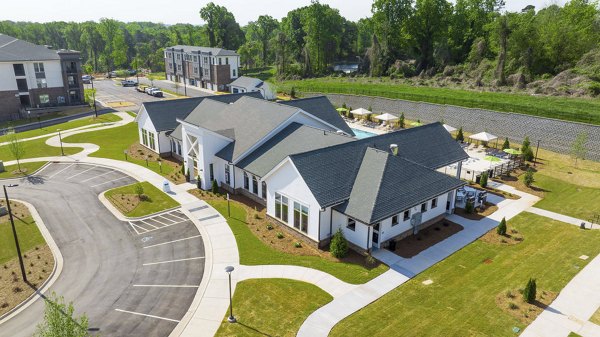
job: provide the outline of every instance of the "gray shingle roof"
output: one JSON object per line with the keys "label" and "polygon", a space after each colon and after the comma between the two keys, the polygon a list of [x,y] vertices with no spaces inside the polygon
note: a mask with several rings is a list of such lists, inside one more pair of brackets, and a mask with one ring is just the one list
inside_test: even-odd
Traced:
{"label": "gray shingle roof", "polygon": [[280,102],[282,104],[297,107],[334,126],[339,129],[354,137],[354,133],[341,117],[338,112],[326,96],[318,96],[314,97]]}
{"label": "gray shingle roof", "polygon": [[465,184],[460,180],[409,161],[403,158],[391,155],[388,151],[384,151],[371,148],[367,148],[364,155],[349,197],[346,202],[334,208],[339,211],[366,224],[373,224],[390,217],[412,207],[420,204],[436,196],[444,194]]}
{"label": "gray shingle roof", "polygon": [[165,48],[168,49],[183,49],[187,53],[195,52],[199,51],[203,53],[210,53],[214,56],[240,56],[234,51],[221,48],[216,48],[197,46],[179,45],[174,46]]}
{"label": "gray shingle roof", "polygon": [[168,136],[177,140],[181,141],[183,140],[182,131],[182,126],[180,125],[178,125],[173,131],[167,134]]}
{"label": "gray shingle roof", "polygon": [[291,159],[318,202],[323,207],[342,202],[349,198],[359,170],[362,164],[365,151],[369,147],[388,151],[390,144],[398,144],[398,156],[425,167],[434,170],[468,158],[468,156],[460,146],[443,127],[439,122],[419,127],[403,130],[330,147],[290,156]]}
{"label": "gray shingle roof", "polygon": [[233,86],[237,86],[247,88],[252,88],[259,87],[263,82],[262,80],[255,78],[243,76],[240,76],[235,80],[231,83],[228,85]]}
{"label": "gray shingle roof", "polygon": [[325,131],[315,128],[297,123],[292,123],[270,139],[264,144],[240,161],[236,166],[260,177],[265,175],[289,155],[308,151],[338,144],[346,143],[355,140],[349,136],[340,135],[334,132]]}
{"label": "gray shingle roof", "polygon": [[59,60],[60,58],[57,50],[50,49],[45,46],[36,45],[32,43],[14,38],[8,35],[0,34],[0,61],[34,61],[55,60]]}
{"label": "gray shingle roof", "polygon": [[143,104],[153,124],[158,132],[173,130],[178,126],[176,119],[185,119],[200,103],[206,99],[226,103],[231,103],[237,101],[240,97],[247,96],[259,98],[263,98],[261,94],[257,92],[252,92],[250,93],[243,93],[190,98],[182,99],[157,101],[153,102],[145,102]]}

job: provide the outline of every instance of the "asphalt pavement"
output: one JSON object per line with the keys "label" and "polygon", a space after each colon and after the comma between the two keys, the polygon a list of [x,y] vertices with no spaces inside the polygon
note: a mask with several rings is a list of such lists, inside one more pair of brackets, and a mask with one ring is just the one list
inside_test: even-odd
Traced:
{"label": "asphalt pavement", "polygon": [[[99,200],[98,195],[106,190],[135,182],[130,176],[110,168],[78,163],[52,163],[31,177],[3,181],[4,184],[19,184],[8,189],[9,197],[26,201],[35,206],[65,259],[62,272],[49,291],[65,297],[65,301],[73,301],[77,314],[86,313],[89,319],[90,333],[105,336],[168,336],[187,311],[195,295],[204,271],[204,246],[199,232],[192,222],[179,210],[172,210],[163,214],[145,219],[126,222],[116,219]],[[0,336],[12,337],[31,336],[37,324],[43,319],[44,301],[38,298],[34,303],[0,326]]]}
{"label": "asphalt pavement", "polygon": [[[162,98],[151,96],[145,93],[138,92],[135,87],[123,87],[117,84],[117,82],[110,79],[94,80],[94,87],[96,90],[96,100],[101,104],[108,107],[108,103],[115,102],[130,102],[135,105],[122,108],[116,108],[119,110],[137,112],[139,109],[142,103],[165,100],[171,97],[169,94]],[[91,88],[91,84],[85,84],[86,89]]]}

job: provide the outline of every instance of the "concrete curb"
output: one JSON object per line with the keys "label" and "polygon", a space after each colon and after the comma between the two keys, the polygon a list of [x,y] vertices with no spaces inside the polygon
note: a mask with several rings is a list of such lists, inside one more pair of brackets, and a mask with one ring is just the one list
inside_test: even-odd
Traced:
{"label": "concrete curb", "polygon": [[152,214],[139,217],[129,217],[125,216],[106,198],[105,193],[108,191],[104,191],[98,195],[98,198],[101,203],[119,220],[127,222],[130,221],[142,220],[173,211],[181,208],[181,205],[157,212]]}
{"label": "concrete curb", "polygon": [[24,310],[40,298],[40,295],[46,292],[51,287],[61,274],[64,262],[62,255],[56,243],[52,237],[39,214],[33,205],[24,201],[16,199],[12,199],[13,201],[17,201],[27,206],[40,231],[51,251],[54,259],[54,268],[49,276],[40,287],[25,300],[15,307],[0,317],[0,326],[5,322],[9,320]]}
{"label": "concrete curb", "polygon": [[51,162],[49,161],[33,172],[20,177],[1,178],[0,177],[0,181],[17,179],[22,178],[24,178],[35,175],[39,172],[40,172],[48,166]]}

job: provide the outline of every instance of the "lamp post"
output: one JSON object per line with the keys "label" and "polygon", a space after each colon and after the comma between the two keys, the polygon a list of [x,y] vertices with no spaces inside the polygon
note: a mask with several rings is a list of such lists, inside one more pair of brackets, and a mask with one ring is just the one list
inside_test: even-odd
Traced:
{"label": "lamp post", "polygon": [[145,157],[146,164],[148,168],[149,164],[149,161],[148,163],[149,157],[147,154]]}
{"label": "lamp post", "polygon": [[159,158],[158,162],[159,168],[160,173],[162,173],[162,162]]}
{"label": "lamp post", "polygon": [[[4,185],[3,186],[6,201],[7,209],[12,228],[16,248],[19,260],[23,281],[27,283],[27,279],[23,260],[21,253],[20,247],[16,230],[13,217],[7,192],[6,187],[8,186]],[[9,187],[12,187],[17,185],[9,185]]]}
{"label": "lamp post", "polygon": [[538,154],[539,147],[541,139],[540,141],[538,138],[537,143],[536,152],[534,161],[534,165],[533,166],[535,167],[537,162]]}
{"label": "lamp post", "polygon": [[61,133],[61,129],[57,129],[59,137],[60,144],[61,150],[61,155],[64,156],[64,152],[63,147]]}
{"label": "lamp post", "polygon": [[126,150],[123,151],[125,156],[125,161],[128,161],[128,151]]}
{"label": "lamp post", "polygon": [[98,114],[96,104],[95,97],[94,82],[93,75],[90,80],[92,89],[93,101],[93,105],[95,114],[95,118],[99,117],[98,116]]}
{"label": "lamp post", "polygon": [[228,318],[228,322],[231,323],[236,323],[236,320],[234,316],[233,317],[232,298],[232,293],[231,278],[231,274],[234,270],[234,267],[232,266],[227,266],[224,271],[228,273],[229,283],[229,289],[230,309],[230,314]]}

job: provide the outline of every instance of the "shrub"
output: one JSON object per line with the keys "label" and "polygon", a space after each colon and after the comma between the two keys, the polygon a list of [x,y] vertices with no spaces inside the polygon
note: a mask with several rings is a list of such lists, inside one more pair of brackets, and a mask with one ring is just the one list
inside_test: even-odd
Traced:
{"label": "shrub", "polygon": [[403,112],[402,112],[398,122],[399,127],[401,128],[405,128],[405,117]]}
{"label": "shrub", "polygon": [[282,232],[278,232],[277,234],[277,238],[279,239],[283,239],[284,237],[283,233]]}
{"label": "shrub", "polygon": [[334,235],[331,241],[330,246],[330,251],[332,255],[333,256],[337,258],[342,258],[347,255],[348,249],[348,243],[341,230],[342,229],[338,229],[338,230]]}
{"label": "shrub", "polygon": [[290,96],[291,98],[295,98],[296,94],[296,91],[294,87],[292,87],[290,92]]}
{"label": "shrub", "polygon": [[503,218],[497,228],[497,234],[502,236],[506,235],[507,227],[505,218]]}
{"label": "shrub", "polygon": [[456,136],[456,140],[461,142],[465,141],[464,140],[463,128],[461,127],[460,127]]}
{"label": "shrub", "polygon": [[298,241],[294,243],[294,247],[297,248],[301,248],[302,246],[301,242],[298,242]]}
{"label": "shrub", "polygon": [[202,183],[201,178],[199,175],[197,178],[197,187],[200,191],[201,187],[201,181]]}
{"label": "shrub", "polygon": [[216,180],[214,180],[212,181],[212,185],[211,189],[212,193],[217,194],[218,194],[219,190],[219,188],[218,184]]}
{"label": "shrub", "polygon": [[532,170],[530,169],[528,169],[525,174],[524,177],[524,183],[527,187],[531,187],[531,186],[534,181],[534,174]]}
{"label": "shrub", "polygon": [[467,201],[465,207],[465,212],[469,214],[475,213],[474,212],[474,203],[470,201]]}
{"label": "shrub", "polygon": [[272,230],[274,228],[272,224],[270,223],[269,222],[266,226],[267,230]]}
{"label": "shrub", "polygon": [[488,180],[488,174],[487,172],[483,172],[481,175],[480,180],[480,186],[485,188],[486,186],[487,188]]}
{"label": "shrub", "polygon": [[535,301],[536,295],[536,288],[537,288],[535,279],[530,278],[523,292],[523,297],[526,302],[531,304]]}
{"label": "shrub", "polygon": [[372,106],[369,106],[368,110],[372,112],[373,112],[373,110]]}
{"label": "shrub", "polygon": [[534,159],[534,155],[533,150],[529,147],[527,147],[523,152],[523,157],[525,161],[527,161],[532,162]]}
{"label": "shrub", "polygon": [[374,266],[376,263],[377,262],[375,258],[370,254],[368,254],[365,259],[365,262],[367,266]]}
{"label": "shrub", "polygon": [[261,219],[258,213],[254,213],[254,217],[253,215],[254,219]]}
{"label": "shrub", "polygon": [[510,302],[509,305],[509,309],[514,310],[518,309],[518,307],[514,302]]}
{"label": "shrub", "polygon": [[502,146],[502,150],[509,149],[510,147],[510,143],[507,137],[506,137],[504,142]]}
{"label": "shrub", "polygon": [[345,102],[342,104],[342,108],[347,109],[347,106]]}

